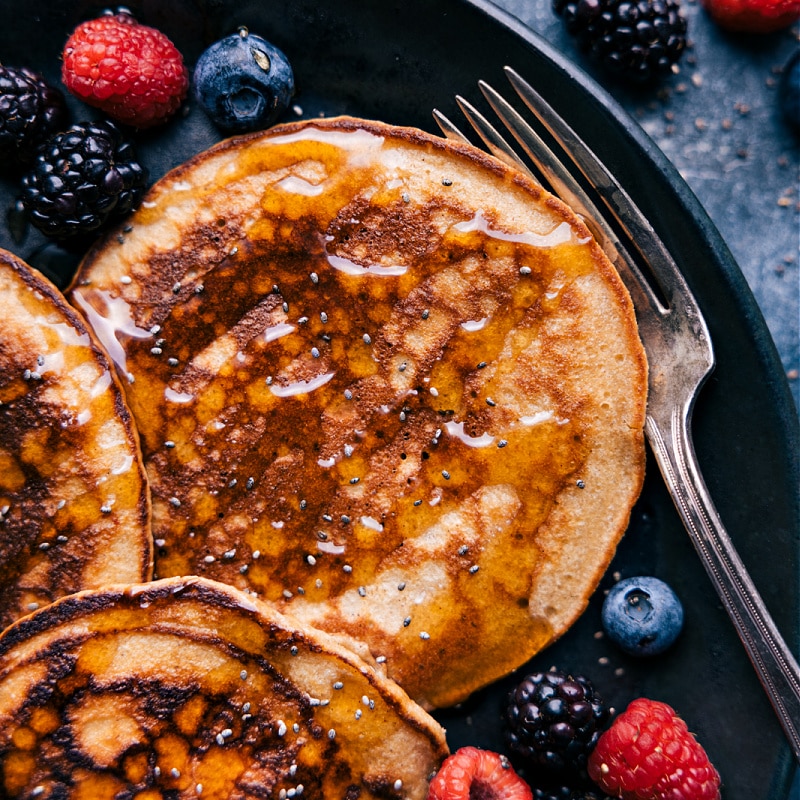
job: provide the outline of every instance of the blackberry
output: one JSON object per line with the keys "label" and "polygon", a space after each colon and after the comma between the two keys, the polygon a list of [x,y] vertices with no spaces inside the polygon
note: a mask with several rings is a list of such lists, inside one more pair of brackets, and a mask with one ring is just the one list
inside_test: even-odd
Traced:
{"label": "blackberry", "polygon": [[588,679],[582,676],[572,676],[563,672],[553,670],[531,674],[523,679],[509,695],[506,703],[504,734],[509,751],[523,758],[526,763],[535,768],[541,768],[548,773],[567,773],[585,775],[588,755],[594,747],[602,732],[609,715],[607,707]]}
{"label": "blackberry", "polygon": [[4,67],[0,65],[0,161],[6,166],[17,166],[31,162],[37,147],[49,136],[65,126],[67,119],[67,108],[63,93],[46,83],[42,76],[27,68]]}
{"label": "blackberry", "polygon": [[32,224],[48,236],[66,238],[95,231],[108,222],[121,218],[138,206],[146,187],[147,173],[138,162],[132,145],[112,122],[103,120],[78,124],[50,138],[41,148],[31,169],[22,179],[22,202]]}
{"label": "blackberry", "polygon": [[670,73],[686,48],[687,23],[681,13],[679,0],[553,0],[553,9],[563,18],[567,31],[577,39],[579,47],[616,74],[637,83],[644,83]]}

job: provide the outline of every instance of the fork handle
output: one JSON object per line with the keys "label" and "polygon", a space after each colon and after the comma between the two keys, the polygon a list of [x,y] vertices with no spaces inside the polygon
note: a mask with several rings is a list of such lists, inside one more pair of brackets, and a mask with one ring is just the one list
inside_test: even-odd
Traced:
{"label": "fork handle", "polygon": [[738,554],[715,509],[701,474],[692,443],[689,426],[690,409],[675,408],[662,425],[653,416],[647,415],[646,432],[655,456],[679,513],[708,574],[729,614],[788,738],[796,759],[800,762],[800,666],[777,628]]}

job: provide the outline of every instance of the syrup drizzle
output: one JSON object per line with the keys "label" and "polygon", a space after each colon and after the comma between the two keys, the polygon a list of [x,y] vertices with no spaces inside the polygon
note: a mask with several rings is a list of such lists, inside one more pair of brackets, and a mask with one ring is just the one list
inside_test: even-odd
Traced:
{"label": "syrup drizzle", "polygon": [[[404,556],[416,542],[440,546],[432,531],[478,497],[485,487],[501,487],[510,539],[529,540],[586,457],[579,422],[561,402],[560,387],[536,381],[539,335],[569,296],[571,281],[593,267],[574,228],[559,218],[535,222],[537,230],[506,230],[485,210],[466,210],[455,194],[422,199],[396,153],[377,135],[305,128],[293,134],[271,137],[219,171],[217,192],[259,170],[279,175],[265,190],[247,232],[225,232],[216,262],[203,251],[182,253],[182,273],[162,275],[160,354],[152,354],[155,335],[131,301],[137,280],[110,288],[80,287],[74,295],[121,371],[130,377],[133,410],[143,420],[145,453],[159,488],[153,501],[164,542],[156,565],[160,575],[197,573],[226,580],[279,603],[298,607],[337,598],[357,606],[382,568],[414,580]],[[523,599],[536,552],[519,547],[512,590]],[[465,580],[480,574],[476,560],[463,561]],[[160,208],[142,209],[142,223],[156,224]],[[434,598],[410,594],[421,608]],[[172,265],[167,255],[157,262],[167,271]],[[459,580],[448,572],[441,585]],[[202,274],[202,293],[192,288]]]}

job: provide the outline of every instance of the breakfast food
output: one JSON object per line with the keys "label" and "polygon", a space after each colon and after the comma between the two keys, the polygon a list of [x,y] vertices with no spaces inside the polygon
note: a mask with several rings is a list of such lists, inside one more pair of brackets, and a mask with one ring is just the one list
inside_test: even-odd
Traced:
{"label": "breakfast food", "polygon": [[622,800],[720,800],[720,778],[702,746],[688,729],[686,724],[668,704],[647,698],[637,698],[614,721],[611,727],[602,735],[589,759],[589,774],[605,792]]}
{"label": "breakfast food", "polygon": [[101,110],[116,121],[142,129],[159,125],[175,114],[189,90],[189,75],[181,54],[168,37],[155,28],[141,24],[126,10],[122,9],[116,14],[107,13],[78,25],[66,42],[62,56],[62,79],[69,92],[86,103]]}
{"label": "breakfast food", "polygon": [[49,138],[40,149],[31,168],[22,178],[21,201],[32,224],[48,236],[63,239],[94,232],[107,223],[121,219],[139,204],[147,183],[147,173],[138,161],[133,145],[111,121],[103,120],[78,124]]}
{"label": "breakfast food", "polygon": [[504,756],[495,752],[472,747],[463,747],[447,758],[438,773],[431,782],[427,800],[470,800],[477,797],[483,800],[532,800],[532,792],[526,782],[517,774]]}
{"label": "breakfast food", "polygon": [[0,637],[0,793],[5,798],[57,797],[67,800],[113,797],[247,799],[271,797],[425,799],[429,778],[447,754],[443,729],[404,693],[326,635],[307,629],[231,587],[192,577],[87,592],[66,598],[15,624]]}
{"label": "breakfast food", "polygon": [[628,654],[638,656],[653,656],[661,654],[674,644],[682,630],[684,616],[682,604],[672,588],[660,579],[650,576],[638,576],[621,580],[610,589],[603,603],[602,612],[603,629],[611,640]]}
{"label": "breakfast food", "polygon": [[588,754],[593,750],[609,718],[609,709],[589,679],[580,675],[573,675],[553,669],[546,672],[536,672],[527,676],[510,692],[505,709],[505,741],[509,751],[523,759],[523,763],[550,774],[559,773],[573,777],[585,774]]}
{"label": "breakfast food", "polygon": [[273,44],[244,27],[240,27],[238,32],[213,43],[199,57],[193,73],[194,92],[198,103],[220,129],[229,133],[240,133],[263,129],[274,123],[287,108],[294,93],[294,77],[292,68],[284,53]]}
{"label": "breakfast food", "polygon": [[50,135],[61,129],[68,116],[65,100],[61,92],[47,83],[40,74],[24,67],[18,68],[0,65],[0,170],[7,171],[30,161],[37,147]]}
{"label": "breakfast food", "polygon": [[616,273],[577,216],[523,176],[477,150],[411,129],[347,118],[291,124],[222,142],[157,182],[123,230],[109,232],[86,257],[68,294],[115,359],[140,433],[152,491],[157,576],[202,575],[256,593],[308,623],[361,644],[424,707],[449,705],[518,666],[562,633],[581,612],[615,550],[643,481],[646,366],[629,296]]}
{"label": "breakfast food", "polygon": [[635,4],[616,0],[553,0],[553,10],[563,18],[567,32],[574,36],[580,48],[619,78],[636,83],[646,83],[669,76],[675,69],[687,46],[687,23],[681,8],[680,0],[641,0]]}
{"label": "breakfast food", "polygon": [[4,299],[0,326],[0,628],[66,594],[112,582],[140,582],[152,576],[152,547],[149,496],[136,433],[112,366],[81,319],[47,280],[5,250],[0,252],[0,295]]}

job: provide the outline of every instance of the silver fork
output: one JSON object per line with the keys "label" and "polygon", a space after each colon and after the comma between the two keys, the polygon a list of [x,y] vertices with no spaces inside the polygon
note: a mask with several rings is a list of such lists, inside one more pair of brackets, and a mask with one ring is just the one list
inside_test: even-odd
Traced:
{"label": "silver fork", "polygon": [[[645,432],[672,499],[710,578],[730,616],[788,738],[796,758],[800,761],[800,666],[775,625],[719,517],[702,476],[692,442],[690,417],[698,392],[715,363],[708,329],[697,303],[674,260],[646,218],[600,160],[530,84],[506,66],[506,74],[517,94],[596,191],[606,214],[601,212],[573,175],[517,110],[485,81],[478,84],[489,105],[538,170],[550,189],[580,214],[621,275],[633,299],[639,328],[650,366]],[[478,110],[459,95],[458,106],[491,153],[542,183],[505,139]],[[447,138],[470,141],[450,120],[434,108],[434,117]],[[657,283],[660,297],[627,249],[633,247]],[[623,231],[628,247],[617,236],[606,215],[610,216]]]}

